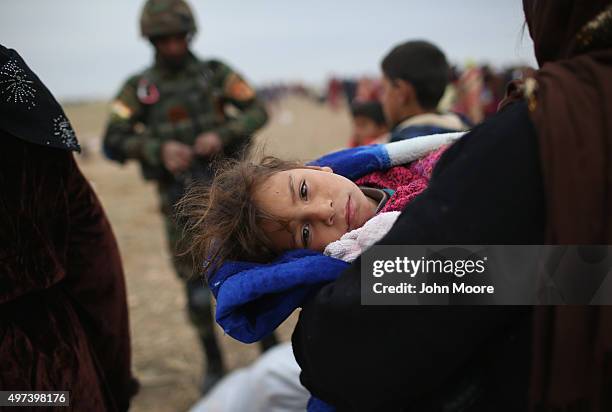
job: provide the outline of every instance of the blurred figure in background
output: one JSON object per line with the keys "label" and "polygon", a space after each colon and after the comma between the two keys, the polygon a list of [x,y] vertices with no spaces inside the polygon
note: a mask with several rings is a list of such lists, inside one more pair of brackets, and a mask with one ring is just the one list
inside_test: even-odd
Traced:
{"label": "blurred figure in background", "polygon": [[366,101],[380,101],[381,96],[382,92],[382,85],[380,79],[363,76],[359,80],[357,84],[357,89],[354,100],[363,102]]}
{"label": "blurred figure in background", "polygon": [[467,117],[473,124],[479,124],[484,120],[485,116],[482,100],[484,85],[483,74],[480,68],[473,63],[469,62],[459,77],[456,83],[457,87],[457,98],[454,109],[457,113],[461,113]]}
{"label": "blurred figure in background", "polygon": [[395,47],[382,61],[383,82],[382,102],[387,123],[392,128],[390,141],[398,141],[424,135],[460,131],[465,130],[470,126],[455,113],[438,113],[436,109],[449,81],[450,71],[445,55],[434,45],[425,41],[409,41]]}
{"label": "blurred figure in background", "polygon": [[483,86],[481,94],[481,103],[483,112],[483,116],[485,119],[497,113],[498,107],[504,96],[506,83],[501,75],[497,73],[488,65],[484,65],[481,69],[483,78]]}
{"label": "blurred figure in background", "polygon": [[326,100],[328,104],[333,110],[338,110],[342,102],[342,98],[343,90],[342,83],[337,77],[333,77],[328,81],[327,89]]}
{"label": "blurred figure in background", "polygon": [[341,81],[342,87],[342,92],[344,97],[349,105],[356,99],[358,88],[358,82],[350,78],[346,78]]}
{"label": "blurred figure in background", "polygon": [[[174,218],[174,205],[183,194],[187,186],[194,182],[207,183],[214,174],[213,158],[239,156],[248,148],[252,135],[268,121],[266,111],[257,99],[254,90],[231,68],[219,60],[200,60],[190,51],[190,43],[196,32],[196,23],[190,7],[182,0],[148,0],[144,6],[140,21],[141,35],[151,42],[155,52],[155,62],[150,68],[129,78],[121,89],[112,105],[112,110],[104,139],[104,152],[108,158],[123,163],[129,159],[139,160],[145,180],[156,180],[173,264],[178,275],[185,283],[190,319],[196,327],[206,358],[206,373],[201,389],[205,393],[221,378],[225,371],[219,346],[214,333],[210,292],[194,271],[191,259],[180,255],[181,247],[178,243],[183,229]],[[276,342],[272,337],[263,344],[268,347]]]}
{"label": "blurred figure in background", "polygon": [[535,70],[526,66],[512,67],[496,70],[487,65],[476,66],[473,62],[469,62],[462,71],[455,66],[451,68],[451,82],[438,108],[447,110],[449,109],[466,118],[475,125],[494,115],[506,92],[506,86],[509,82],[534,76]]}
{"label": "blurred figure in background", "polygon": [[366,102],[354,102],[351,106],[352,123],[353,131],[353,135],[349,143],[350,148],[374,143],[378,143],[386,140],[388,133],[388,128],[385,119],[382,106],[378,101],[368,101]]}

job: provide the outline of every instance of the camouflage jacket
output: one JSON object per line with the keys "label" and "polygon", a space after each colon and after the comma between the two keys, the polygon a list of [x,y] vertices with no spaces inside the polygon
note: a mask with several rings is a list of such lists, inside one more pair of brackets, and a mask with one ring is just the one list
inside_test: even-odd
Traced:
{"label": "camouflage jacket", "polygon": [[[217,60],[202,61],[191,55],[186,66],[179,71],[170,72],[157,63],[150,68],[128,79],[113,102],[103,144],[104,152],[108,158],[122,163],[129,159],[137,159],[141,164],[144,178],[160,182],[160,192],[176,180],[163,166],[160,153],[161,145],[168,140],[176,140],[192,146],[197,136],[204,132],[213,131],[219,135],[223,143],[223,155],[233,156],[248,144],[254,132],[265,124],[267,117],[265,109],[257,99],[253,90],[238,74],[225,64]],[[197,160],[193,163],[206,162],[206,158]]]}

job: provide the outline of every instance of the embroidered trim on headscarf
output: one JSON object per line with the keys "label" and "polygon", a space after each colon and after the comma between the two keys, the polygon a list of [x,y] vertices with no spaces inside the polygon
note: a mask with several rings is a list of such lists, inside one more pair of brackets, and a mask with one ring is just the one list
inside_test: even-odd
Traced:
{"label": "embroidered trim on headscarf", "polygon": [[38,77],[15,50],[8,49],[0,45],[0,130],[19,139],[35,144],[60,149],[74,151],[80,151],[75,131],[59,103]]}
{"label": "embroidered trim on headscarf", "polygon": [[589,22],[583,26],[576,36],[577,44],[577,50],[580,54],[588,51],[612,46],[612,3],[610,5]]}
{"label": "embroidered trim on headscarf", "polygon": [[6,102],[18,103],[26,105],[27,109],[31,109],[36,106],[35,97],[36,89],[33,87],[34,81],[30,79],[25,71],[21,68],[16,60],[8,60],[0,69],[0,84],[2,88],[0,91],[1,96],[6,96]]}

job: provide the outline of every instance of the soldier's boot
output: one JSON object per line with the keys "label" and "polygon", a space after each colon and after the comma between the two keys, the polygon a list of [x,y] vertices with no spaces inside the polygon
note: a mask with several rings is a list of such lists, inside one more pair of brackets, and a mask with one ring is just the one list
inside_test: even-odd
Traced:
{"label": "soldier's boot", "polygon": [[196,328],[205,357],[204,377],[202,382],[201,389],[202,394],[206,393],[224,376],[225,372],[222,356],[214,331],[211,303],[211,295],[209,289],[203,285],[200,279],[195,279],[187,282],[186,287],[187,291],[189,315],[192,322]]}
{"label": "soldier's boot", "polygon": [[202,337],[202,344],[206,357],[206,367],[204,372],[204,376],[200,390],[202,395],[204,395],[210,391],[223,377],[225,373],[222,357],[216,337],[213,334],[206,337]]}
{"label": "soldier's boot", "polygon": [[266,351],[272,347],[278,344],[278,340],[273,332],[269,335],[263,338],[260,342],[262,353]]}

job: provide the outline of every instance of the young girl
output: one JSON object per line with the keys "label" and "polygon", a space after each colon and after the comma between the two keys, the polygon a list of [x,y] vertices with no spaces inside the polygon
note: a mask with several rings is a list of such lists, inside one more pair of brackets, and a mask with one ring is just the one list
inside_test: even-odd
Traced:
{"label": "young girl", "polygon": [[[189,250],[197,262],[215,262],[214,268],[219,268],[227,259],[251,262],[269,262],[286,251],[296,249],[308,249],[320,252],[347,233],[359,228],[379,213],[402,210],[404,206],[425,189],[434,166],[446,147],[442,142],[448,143],[459,136],[446,137],[446,140],[432,139],[436,136],[425,137],[384,146],[409,147],[413,157],[425,153],[421,158],[413,162],[374,171],[354,180],[345,167],[346,161],[338,162],[336,154],[322,158],[310,165],[268,157],[259,162],[232,161],[221,168],[210,187],[194,187],[180,203],[181,216],[186,217],[190,243]],[[319,165],[327,163],[339,166],[342,174],[334,173],[332,167]],[[213,266],[209,265],[204,269],[208,277]],[[353,153],[357,148],[338,153]],[[420,152],[414,148],[423,147]]]}
{"label": "young girl", "polygon": [[[260,162],[236,161],[223,167],[209,188],[193,188],[179,205],[191,236],[191,251],[196,261],[208,262],[203,269],[217,300],[216,320],[227,334],[245,343],[255,342],[268,335],[298,307],[321,285],[336,278],[352,260],[384,235],[406,204],[425,190],[434,166],[449,143],[461,135],[461,134],[429,136],[408,141],[350,149],[326,156],[309,165],[267,157]],[[308,404],[308,411],[334,411],[332,407],[312,397]]]}

